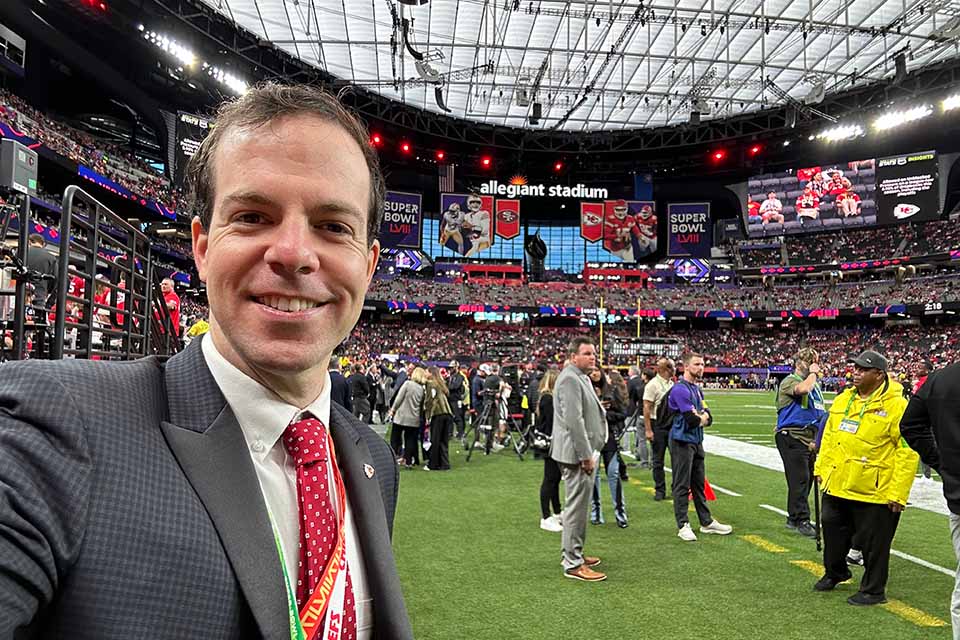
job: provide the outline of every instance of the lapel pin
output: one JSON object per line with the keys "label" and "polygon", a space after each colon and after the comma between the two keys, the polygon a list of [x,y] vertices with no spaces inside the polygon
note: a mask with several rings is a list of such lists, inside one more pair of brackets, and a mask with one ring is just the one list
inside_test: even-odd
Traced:
{"label": "lapel pin", "polygon": [[375,474],[375,470],[373,466],[365,463],[363,466],[363,469],[366,476],[369,479],[373,478],[374,474]]}

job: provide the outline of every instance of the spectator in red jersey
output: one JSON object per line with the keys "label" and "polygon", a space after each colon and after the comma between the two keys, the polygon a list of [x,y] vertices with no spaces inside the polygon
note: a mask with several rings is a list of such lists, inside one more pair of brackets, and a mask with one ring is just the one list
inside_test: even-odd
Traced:
{"label": "spectator in red jersey", "polygon": [[[838,197],[845,193],[847,188],[844,183],[844,179],[841,171],[837,169],[830,170],[831,181],[827,184],[827,194]],[[848,180],[846,184],[850,184]]]}
{"label": "spectator in red jersey", "polygon": [[752,195],[748,194],[747,197],[748,222],[752,224],[760,222],[760,203],[753,200]]}
{"label": "spectator in red jersey", "polygon": [[180,332],[180,312],[181,302],[179,297],[175,291],[175,287],[173,279],[169,278],[164,278],[161,284],[161,288],[166,305],[169,312],[175,335],[179,336]]}
{"label": "spectator in red jersey", "polygon": [[816,220],[819,216],[819,208],[820,204],[819,197],[813,192],[812,188],[808,185],[800,196],[796,200],[796,208],[798,219],[802,225],[805,220]]}

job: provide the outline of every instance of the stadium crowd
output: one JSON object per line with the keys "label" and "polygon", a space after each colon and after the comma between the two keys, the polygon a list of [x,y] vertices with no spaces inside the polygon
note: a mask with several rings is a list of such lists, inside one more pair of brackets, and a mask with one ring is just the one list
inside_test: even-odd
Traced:
{"label": "stadium crowd", "polygon": [[[733,253],[739,256],[739,263],[744,268],[754,268],[762,266],[828,264],[854,260],[865,260],[887,258],[894,256],[919,256],[945,252],[960,247],[960,227],[955,219],[909,225],[861,229],[853,229],[797,236],[786,236],[781,240],[744,240],[732,244]],[[787,259],[784,263],[780,245],[786,247]]]}
{"label": "stadium crowd", "polygon": [[[864,327],[853,329],[810,330],[794,327],[777,330],[674,330],[660,329],[643,333],[648,337],[675,338],[681,342],[682,349],[704,353],[707,367],[765,368],[772,365],[789,365],[791,358],[802,345],[818,349],[826,375],[842,375],[850,353],[869,348],[887,354],[895,371],[907,376],[915,375],[915,370],[925,359],[938,366],[956,361],[960,355],[960,328],[956,325],[933,325],[888,328]],[[515,326],[395,322],[385,323],[362,320],[340,348],[340,353],[352,361],[362,361],[384,354],[393,354],[407,359],[433,361],[483,359],[485,350],[511,342],[521,344],[526,360],[558,361],[566,344],[576,335],[596,336],[596,329],[573,327]],[[613,341],[635,335],[630,329],[613,329],[605,332],[606,352]],[[624,361],[616,364],[634,364]]]}
{"label": "stadium crowd", "polygon": [[168,180],[159,174],[143,160],[128,150],[95,138],[89,134],[50,117],[34,108],[21,98],[0,88],[0,119],[15,130],[34,139],[76,163],[86,166],[138,195],[157,201],[172,210],[176,209],[177,197]]}

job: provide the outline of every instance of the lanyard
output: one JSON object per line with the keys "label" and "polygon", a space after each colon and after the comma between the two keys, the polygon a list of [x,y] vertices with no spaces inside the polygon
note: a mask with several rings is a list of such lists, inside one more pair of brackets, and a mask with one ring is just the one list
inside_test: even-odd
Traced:
{"label": "lanyard", "polygon": [[[293,592],[291,579],[287,570],[277,529],[271,513],[271,524],[285,582],[289,616],[290,634],[291,640],[313,640],[323,628],[324,619],[336,591],[342,596],[342,589],[336,590],[335,586],[341,571],[346,569],[345,554],[345,527],[344,522],[346,505],[345,488],[337,463],[333,443],[331,438],[328,443],[338,501],[337,526],[338,531],[336,545],[315,589],[298,614],[295,596]],[[331,628],[331,637],[338,638],[340,634],[334,635]],[[342,605],[333,605],[341,609]]]}
{"label": "lanyard", "polygon": [[[868,396],[864,402],[859,414],[858,423],[862,421],[863,416],[869,404],[882,387],[881,385]],[[859,395],[858,393],[854,392],[848,402],[842,420],[846,420],[854,401]]]}

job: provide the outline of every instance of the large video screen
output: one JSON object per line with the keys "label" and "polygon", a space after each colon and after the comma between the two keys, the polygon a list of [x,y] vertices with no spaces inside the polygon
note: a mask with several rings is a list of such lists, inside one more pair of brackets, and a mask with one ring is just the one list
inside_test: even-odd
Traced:
{"label": "large video screen", "polygon": [[851,228],[937,219],[940,215],[939,178],[937,153],[930,151],[880,158],[804,167],[752,177],[748,182],[743,212],[748,237],[761,237],[821,230]]}
{"label": "large video screen", "polygon": [[174,160],[174,182],[177,187],[184,187],[186,169],[189,161],[196,152],[208,133],[213,124],[213,120],[197,115],[179,111],[176,123],[176,146]]}

